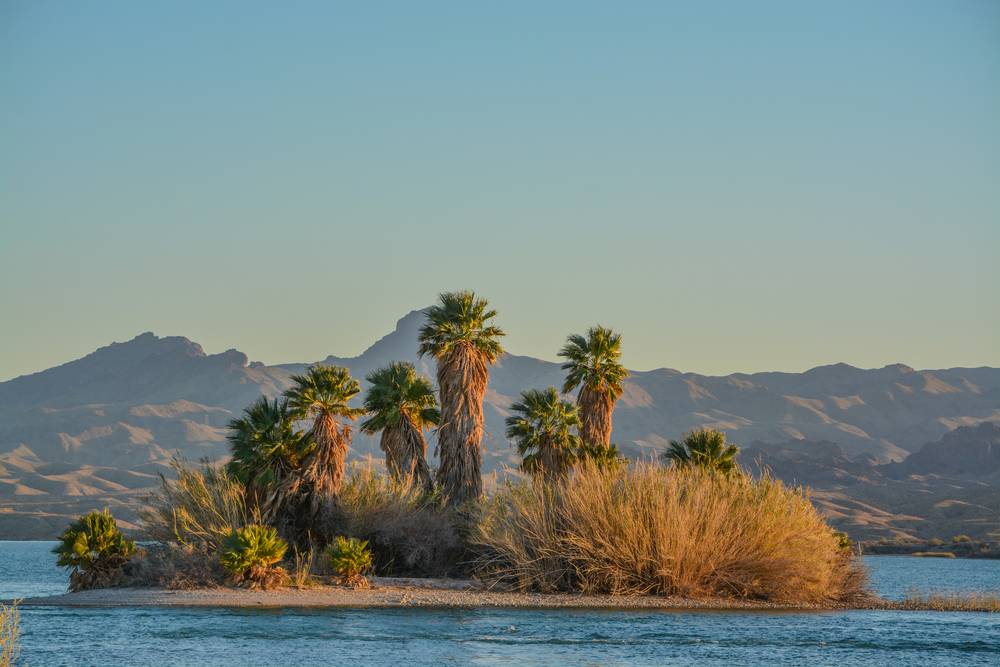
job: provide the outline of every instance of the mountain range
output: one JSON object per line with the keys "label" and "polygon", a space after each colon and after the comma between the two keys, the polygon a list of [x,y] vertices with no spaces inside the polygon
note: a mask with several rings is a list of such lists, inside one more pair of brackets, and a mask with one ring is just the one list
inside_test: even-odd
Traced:
{"label": "mountain range", "polygon": [[[708,376],[665,369],[631,372],[615,414],[614,442],[631,458],[655,457],[684,432],[700,425],[721,429],[743,449],[743,460],[766,464],[785,479],[809,482],[819,506],[853,534],[909,536],[949,529],[927,508],[898,500],[903,496],[927,500],[931,487],[945,494],[934,503],[953,501],[983,508],[945,513],[972,521],[961,532],[1000,533],[997,477],[981,476],[982,466],[953,439],[1000,447],[990,431],[1000,419],[1000,369],[987,367],[917,371],[901,363],[871,370],[838,363],[799,373],[772,372]],[[108,505],[129,524],[142,495],[155,485],[174,454],[193,459],[226,457],[226,423],[259,395],[278,395],[309,362],[265,366],[234,349],[211,355],[189,339],[144,333],[124,343],[113,343],[75,361],[0,383],[0,537],[52,537],[74,513]],[[503,436],[503,421],[521,389],[561,385],[563,374],[558,363],[505,353],[493,368],[485,403],[484,469],[491,471],[517,465],[516,453]],[[358,379],[392,360],[409,360],[433,379],[433,361],[417,357],[417,332],[424,319],[423,310],[403,316],[394,330],[356,357],[328,357],[321,362],[347,366]],[[381,455],[375,439],[357,434],[350,456]]]}

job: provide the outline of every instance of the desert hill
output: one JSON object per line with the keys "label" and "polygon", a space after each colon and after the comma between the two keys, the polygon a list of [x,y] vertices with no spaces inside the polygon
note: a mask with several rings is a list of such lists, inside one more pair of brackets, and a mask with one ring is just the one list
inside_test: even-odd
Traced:
{"label": "desert hill", "polygon": [[[0,537],[50,536],[80,509],[108,505],[129,515],[138,495],[151,486],[174,453],[192,459],[225,457],[225,424],[260,394],[275,395],[288,386],[290,375],[306,368],[310,362],[266,366],[233,349],[211,356],[190,339],[143,334],[123,343],[114,343],[72,362],[0,383]],[[960,427],[1000,420],[1000,368],[978,368],[917,371],[900,364],[864,370],[841,363],[798,373],[762,373],[707,376],[668,369],[632,372],[615,415],[614,439],[625,454],[634,457],[657,456],[671,439],[696,426],[720,427],[737,443],[784,443],[789,450],[804,450],[806,443],[832,442],[840,453],[810,464],[829,475],[854,474],[859,461],[872,466],[903,465],[880,468],[879,484],[909,479],[910,453]],[[506,353],[493,369],[486,404],[485,467],[492,470],[516,464],[516,455],[503,436],[503,418],[521,389],[561,384],[562,376],[558,363]],[[356,357],[328,357],[324,362],[345,365],[359,378],[391,360],[409,360],[433,379],[433,362],[417,359],[417,332],[424,318],[421,310],[404,316],[393,331]],[[379,455],[375,439],[356,437],[351,456]],[[947,442],[943,453],[921,453],[912,465],[949,459]],[[891,497],[881,511],[893,516]],[[986,483],[987,495],[997,490]]]}
{"label": "desert hill", "polygon": [[811,489],[814,502],[837,524],[847,528],[855,538],[906,538],[911,537],[948,539],[961,533],[1000,542],[1000,424],[987,422],[973,427],[960,427],[946,434],[939,440],[926,444],[901,462],[880,463],[869,455],[848,456],[836,443],[794,440],[783,443],[754,443],[740,452],[741,463],[756,473],[766,470],[789,483],[805,485]]}

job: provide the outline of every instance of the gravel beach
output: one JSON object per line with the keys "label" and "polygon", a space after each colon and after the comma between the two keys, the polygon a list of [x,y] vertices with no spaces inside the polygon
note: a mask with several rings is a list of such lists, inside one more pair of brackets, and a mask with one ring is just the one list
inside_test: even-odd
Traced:
{"label": "gravel beach", "polygon": [[185,590],[170,590],[154,588],[121,588],[92,590],[53,596],[24,599],[21,604],[25,606],[35,605],[77,607],[304,607],[367,608],[424,607],[437,608],[516,608],[535,609],[558,608],[599,609],[781,610],[825,610],[849,608],[892,609],[895,604],[876,598],[850,607],[822,605],[797,605],[719,598],[695,599],[655,596],[615,596],[605,595],[521,593],[484,590],[478,582],[463,580],[372,578],[369,589],[353,589],[335,586],[319,586],[311,588],[262,591],[228,588]]}

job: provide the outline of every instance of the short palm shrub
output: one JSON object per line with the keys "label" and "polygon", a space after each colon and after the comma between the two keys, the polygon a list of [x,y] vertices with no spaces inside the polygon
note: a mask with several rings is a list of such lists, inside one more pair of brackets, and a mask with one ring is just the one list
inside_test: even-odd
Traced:
{"label": "short palm shrub", "polygon": [[113,586],[121,578],[124,567],[136,550],[134,541],[124,538],[109,510],[94,511],[73,522],[62,534],[59,539],[60,543],[53,549],[59,566],[71,568],[69,590],[74,591]]}
{"label": "short palm shrub", "polygon": [[327,551],[332,569],[342,584],[356,588],[368,588],[368,582],[364,575],[371,569],[373,559],[367,541],[339,536],[327,547]]}
{"label": "short palm shrub", "polygon": [[718,430],[703,428],[690,431],[681,442],[671,440],[669,449],[664,453],[664,459],[676,467],[699,467],[726,475],[738,474],[741,470],[736,461],[738,446],[727,443],[725,434]]}
{"label": "short palm shrub", "polygon": [[288,584],[288,576],[285,570],[277,565],[284,557],[287,547],[285,540],[281,539],[273,527],[256,524],[252,524],[232,531],[222,544],[220,562],[231,575],[236,584],[254,589],[269,589]]}
{"label": "short palm shrub", "polygon": [[730,597],[792,603],[824,603],[847,600],[865,593],[863,571],[851,552],[841,549],[838,538],[817,512],[805,494],[766,477],[756,480],[744,475],[720,475],[699,466],[674,468],[653,463],[605,469],[583,462],[565,480],[528,480],[507,486],[486,503],[470,538],[479,552],[476,563],[477,575],[488,583],[519,590],[672,595],[687,597]]}
{"label": "short palm shrub", "polygon": [[0,667],[11,667],[16,664],[20,655],[20,617],[16,601],[9,606],[0,604]]}

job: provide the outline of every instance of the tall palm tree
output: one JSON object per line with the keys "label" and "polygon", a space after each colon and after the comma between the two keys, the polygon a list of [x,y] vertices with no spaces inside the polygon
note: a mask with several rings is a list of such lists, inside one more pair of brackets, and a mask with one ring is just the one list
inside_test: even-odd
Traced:
{"label": "tall palm tree", "polygon": [[506,435],[517,444],[518,451],[523,457],[521,467],[525,471],[551,477],[563,476],[575,461],[580,442],[579,436],[573,433],[581,424],[577,408],[572,402],[561,400],[554,386],[544,390],[526,390],[521,393],[521,400],[511,406],[512,415],[506,418]]}
{"label": "tall palm tree", "polygon": [[611,448],[612,415],[616,402],[623,392],[623,383],[629,372],[620,364],[621,348],[621,336],[610,329],[600,326],[596,326],[588,330],[586,336],[570,335],[558,355],[568,360],[560,367],[568,372],[563,388],[563,393],[569,393],[580,387],[577,401],[580,409],[582,423],[580,434],[584,443],[592,447]]}
{"label": "tall palm tree", "polygon": [[478,298],[471,290],[440,294],[439,303],[428,310],[426,323],[419,332],[420,356],[431,355],[436,359],[442,418],[437,433],[440,462],[437,477],[448,504],[454,506],[479,497],[482,493],[481,464],[481,443],[483,432],[483,401],[489,378],[489,368],[503,352],[499,339],[506,333],[489,323],[496,315],[485,299]]}
{"label": "tall palm tree", "polygon": [[380,446],[385,453],[387,468],[395,479],[420,484],[427,492],[434,488],[426,458],[427,445],[422,430],[439,423],[440,414],[431,382],[422,376],[418,376],[412,363],[406,362],[394,362],[387,367],[381,368],[369,374],[365,379],[371,384],[365,396],[364,408],[371,416],[360,425],[361,431],[373,435],[381,431]]}
{"label": "tall palm tree", "polygon": [[296,429],[288,408],[287,400],[279,399],[270,400],[263,396],[245,409],[241,417],[230,421],[228,425],[230,432],[228,436],[232,458],[227,465],[228,472],[245,485],[255,500],[265,521],[272,522],[289,507],[291,500],[284,492],[288,490],[285,482],[299,467],[304,459],[311,453],[312,440]]}
{"label": "tall palm tree", "polygon": [[726,475],[737,473],[740,469],[736,461],[738,449],[735,445],[727,444],[725,434],[717,430],[704,428],[694,430],[688,433],[681,442],[671,441],[669,449],[663,454],[665,460],[670,462],[677,467],[699,466]]}
{"label": "tall palm tree", "polygon": [[304,486],[309,499],[308,508],[310,518],[305,525],[313,525],[322,512],[331,508],[340,490],[345,475],[345,460],[351,437],[351,428],[348,422],[363,413],[362,409],[349,407],[348,403],[360,390],[360,386],[346,368],[316,364],[303,375],[292,375],[293,386],[285,392],[291,416],[297,420],[312,420],[310,435],[315,444],[299,473],[299,480]]}

